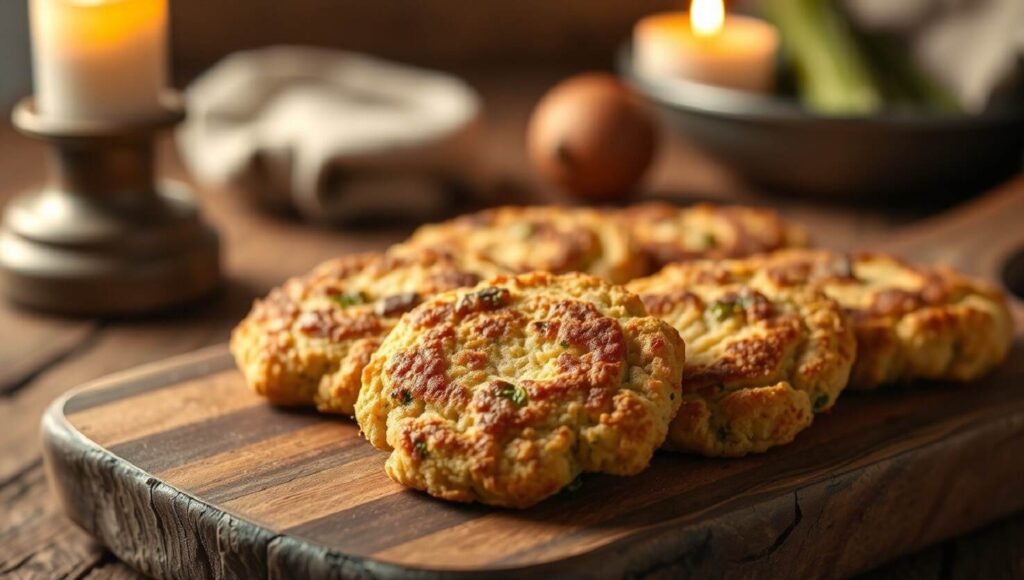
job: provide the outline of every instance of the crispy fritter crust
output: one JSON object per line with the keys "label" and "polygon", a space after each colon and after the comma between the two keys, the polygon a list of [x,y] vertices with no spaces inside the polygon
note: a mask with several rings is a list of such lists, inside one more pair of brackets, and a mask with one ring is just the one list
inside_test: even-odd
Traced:
{"label": "crispy fritter crust", "polygon": [[1013,320],[1003,294],[995,286],[960,274],[946,267],[924,267],[912,266],[894,257],[877,253],[846,255],[820,250],[790,250],[755,259],[736,267],[738,275],[765,277],[784,285],[814,284],[839,302],[851,317],[858,341],[858,356],[851,378],[850,389],[869,390],[883,385],[919,379],[969,381],[984,375],[1005,359],[1013,340]]}
{"label": "crispy fritter crust", "polygon": [[366,438],[377,448],[392,451],[385,468],[392,479],[440,498],[522,508],[534,504],[564,488],[582,471],[629,475],[641,472],[665,437],[668,426],[679,405],[685,346],[674,328],[650,316],[637,296],[589,275],[571,274],[560,276],[539,272],[512,277],[499,276],[473,288],[440,294],[405,315],[372,358],[363,375],[363,387],[356,405],[356,417]]}
{"label": "crispy fritter crust", "polygon": [[645,254],[653,268],[657,269],[667,264],[702,259],[719,259],[743,257],[787,247],[804,247],[807,243],[807,235],[803,229],[783,221],[774,210],[742,206],[723,206],[708,204],[680,207],[664,203],[649,203],[628,208],[620,213],[620,218],[626,225],[633,240],[641,252]]}
{"label": "crispy fritter crust", "polygon": [[688,350],[683,382],[683,406],[671,426],[666,448],[712,456],[739,456],[788,443],[812,422],[814,413],[830,410],[847,381],[857,348],[852,329],[836,302],[814,289],[779,286],[768,280],[731,281],[728,275],[728,262],[697,261],[669,266],[654,276],[633,281],[627,287],[640,295],[650,313],[672,324],[684,338]]}
{"label": "crispy fritter crust", "polygon": [[491,265],[468,263],[440,250],[397,248],[385,254],[367,254],[346,256],[323,263],[305,276],[291,279],[264,298],[255,302],[249,314],[232,332],[230,348],[251,389],[274,403],[284,405],[315,405],[321,411],[351,415],[359,389],[362,370],[382,340],[402,314],[423,300],[439,292],[478,283],[480,279],[499,271]]}
{"label": "crispy fritter crust", "polygon": [[474,256],[516,273],[543,271],[554,273],[581,272],[597,276],[614,283],[621,283],[646,273],[647,264],[638,253],[622,224],[605,213],[590,209],[553,206],[521,207],[507,206],[461,216],[444,223],[426,225],[417,230],[409,241],[409,245],[445,248],[461,255]]}

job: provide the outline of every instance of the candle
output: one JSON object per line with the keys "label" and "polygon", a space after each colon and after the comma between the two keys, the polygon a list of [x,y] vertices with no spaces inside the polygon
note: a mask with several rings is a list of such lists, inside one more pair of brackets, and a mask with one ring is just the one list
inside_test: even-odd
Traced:
{"label": "candle", "polygon": [[690,12],[663,13],[641,19],[634,29],[634,63],[640,73],[649,76],[679,77],[710,84],[751,91],[770,91],[775,74],[775,62],[779,39],[777,31],[767,22],[754,18],[732,15],[726,16],[722,0],[693,0]]}
{"label": "candle", "polygon": [[31,0],[30,8],[36,105],[40,114],[58,120],[116,121],[147,117],[160,111],[160,94],[167,80],[167,0]]}

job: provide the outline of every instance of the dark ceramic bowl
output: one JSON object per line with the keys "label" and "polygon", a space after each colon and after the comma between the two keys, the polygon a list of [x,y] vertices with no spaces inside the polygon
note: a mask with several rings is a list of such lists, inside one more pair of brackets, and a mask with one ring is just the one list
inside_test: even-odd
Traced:
{"label": "dark ceramic bowl", "polygon": [[784,96],[757,94],[675,79],[651,79],[634,71],[630,51],[625,49],[619,54],[618,69],[624,79],[653,102],[695,146],[722,162],[747,181],[773,191],[839,199],[910,202],[916,199],[953,198],[989,186],[1021,170],[1024,147],[1024,102],[974,115],[942,115],[919,112],[892,112],[872,116],[843,118],[822,116],[802,108],[795,100]]}

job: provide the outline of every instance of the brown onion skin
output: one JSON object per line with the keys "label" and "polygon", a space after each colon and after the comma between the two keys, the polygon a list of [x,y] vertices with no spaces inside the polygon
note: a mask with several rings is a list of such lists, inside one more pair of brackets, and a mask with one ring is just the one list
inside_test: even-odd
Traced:
{"label": "brown onion skin", "polygon": [[612,200],[630,195],[652,162],[657,146],[657,134],[653,117],[645,103],[613,75],[589,73],[569,78],[550,89],[534,109],[527,131],[528,152],[533,166],[542,177],[569,193],[593,200]]}

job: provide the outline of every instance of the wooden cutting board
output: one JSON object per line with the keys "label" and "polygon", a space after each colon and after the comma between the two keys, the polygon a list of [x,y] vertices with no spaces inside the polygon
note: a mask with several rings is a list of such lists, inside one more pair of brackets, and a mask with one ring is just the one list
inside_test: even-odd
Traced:
{"label": "wooden cutting board", "polygon": [[[162,577],[392,577],[560,575],[567,576],[835,577],[851,574],[1024,508],[1024,336],[1020,332],[1008,361],[995,375],[971,385],[939,385],[869,394],[845,393],[833,414],[821,417],[792,444],[761,455],[732,460],[712,460],[660,452],[649,469],[637,477],[590,476],[578,491],[562,493],[527,511],[514,511],[441,502],[392,483],[383,472],[384,455],[361,440],[353,420],[272,408],[248,392],[223,346],[126,373],[74,391],[51,405],[42,427],[49,476],[71,518],[139,571]],[[978,274],[998,279],[1014,252],[1024,249],[1024,185],[1017,183],[953,214],[909,230],[879,245],[916,259],[948,262]],[[1019,327],[1024,326],[1020,301],[1013,303]]]}

